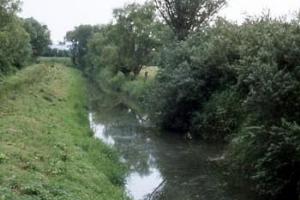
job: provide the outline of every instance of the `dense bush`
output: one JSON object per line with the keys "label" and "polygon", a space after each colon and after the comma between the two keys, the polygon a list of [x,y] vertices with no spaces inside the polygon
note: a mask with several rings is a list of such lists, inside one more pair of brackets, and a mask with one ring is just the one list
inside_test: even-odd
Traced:
{"label": "dense bush", "polygon": [[247,120],[244,124],[242,129],[234,140],[231,150],[235,152],[232,158],[231,166],[239,166],[248,176],[256,186],[257,191],[269,199],[299,199],[299,182],[300,178],[299,173],[299,148],[300,142],[299,138],[300,106],[300,79],[299,75],[300,39],[300,29],[298,21],[290,23],[265,17],[247,22],[241,27],[242,40],[240,50],[241,59],[235,68],[238,72],[239,83],[237,85],[238,90],[245,95],[243,106],[247,112]]}
{"label": "dense bush", "polygon": [[8,73],[16,70],[24,66],[26,62],[30,57],[31,53],[30,38],[29,36],[22,26],[20,20],[15,17],[12,17],[11,22],[1,27],[0,28],[0,75]]}
{"label": "dense bush", "polygon": [[244,127],[237,137],[233,140],[230,153],[231,161],[230,165],[235,174],[236,170],[243,171],[244,177],[248,178],[253,184],[258,192],[267,199],[278,200],[286,199],[293,200],[299,199],[300,173],[300,126],[295,123],[290,123],[283,121],[281,125],[268,127],[266,126],[248,127]]}
{"label": "dense bush", "polygon": [[258,122],[268,123],[268,125],[276,124],[280,124],[281,118],[285,118],[289,121],[295,121],[299,122],[300,110],[299,102],[300,98],[300,78],[299,73],[300,59],[300,27],[298,22],[288,23],[282,21],[270,19],[266,17],[259,20],[250,21],[246,23],[241,27],[242,31],[241,34],[243,39],[241,44],[240,51],[241,58],[238,64],[235,68],[238,72],[239,78],[238,88],[246,93],[245,105],[251,113],[255,114]]}
{"label": "dense bush", "polygon": [[203,139],[209,141],[224,141],[222,140],[230,141],[231,137],[230,136],[237,131],[243,122],[245,115],[240,96],[235,89],[231,88],[223,91],[216,91],[206,103],[205,102],[201,111],[195,113],[193,117],[191,126],[192,132],[198,135]]}
{"label": "dense bush", "polygon": [[234,25],[227,27],[227,22],[220,20],[216,27],[208,28],[202,32],[192,36],[187,40],[167,47],[162,51],[160,65],[162,69],[158,75],[151,100],[150,106],[153,118],[163,127],[175,131],[185,132],[190,130],[193,117],[197,112],[201,112],[205,103],[209,100],[212,94],[216,91],[230,86],[237,82],[234,72],[230,67],[236,60],[236,56],[234,53],[235,45],[231,42],[234,38],[234,34],[230,35],[226,35],[230,28],[235,29]]}
{"label": "dense bush", "polygon": [[139,78],[134,80],[125,82],[122,87],[122,91],[131,98],[138,101],[139,102],[143,103],[148,92],[149,92],[152,85],[153,80],[146,80]]}
{"label": "dense bush", "polygon": [[300,28],[298,20],[288,22],[281,20],[271,19],[268,15],[260,18],[248,19],[241,25],[232,24],[221,19],[215,24],[190,37],[185,41],[171,45],[161,52],[160,66],[162,67],[154,85],[150,106],[153,118],[164,128],[185,133],[189,131],[207,140],[232,139],[229,152],[230,168],[242,171],[255,187],[256,191],[267,199],[286,199],[295,200],[299,199],[300,173],[299,159],[300,139],[299,127],[300,121]]}

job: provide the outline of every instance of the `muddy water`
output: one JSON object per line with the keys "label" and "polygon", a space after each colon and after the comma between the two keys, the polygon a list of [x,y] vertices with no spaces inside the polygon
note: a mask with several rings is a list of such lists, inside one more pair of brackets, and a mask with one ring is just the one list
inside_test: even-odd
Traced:
{"label": "muddy water", "polygon": [[130,169],[126,179],[126,188],[129,195],[135,200],[153,199],[166,200],[251,200],[252,198],[244,192],[239,190],[229,191],[228,187],[224,187],[224,180],[221,179],[219,170],[210,160],[222,156],[223,149],[223,145],[209,145],[204,143],[192,141],[186,141],[179,135],[161,133],[154,128],[150,126],[145,117],[140,117],[129,108],[121,104],[111,102],[112,105],[95,105],[90,114],[90,123],[96,138],[100,139],[107,144],[113,146],[118,150],[121,156],[121,161],[127,164]]}

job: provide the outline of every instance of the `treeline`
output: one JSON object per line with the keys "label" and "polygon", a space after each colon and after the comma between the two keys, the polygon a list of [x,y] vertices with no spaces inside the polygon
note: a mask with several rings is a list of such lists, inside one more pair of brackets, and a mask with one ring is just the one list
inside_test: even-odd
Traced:
{"label": "treeline", "polygon": [[[210,141],[221,141],[229,143],[226,162],[229,170],[233,173],[239,173],[253,185],[253,189],[264,199],[283,199],[296,200],[300,198],[300,58],[300,18],[296,17],[292,20],[274,19],[267,15],[260,17],[247,18],[241,25],[214,16],[225,2],[221,0],[205,1],[175,1],[157,0],[142,5],[130,4],[123,8],[114,10],[114,21],[108,25],[98,26],[83,25],[68,33],[66,38],[73,43],[72,53],[73,61],[92,79],[101,86],[109,86],[113,91],[121,93],[126,91],[137,96],[147,108],[152,120],[161,128],[189,135]],[[159,65],[158,76],[147,85],[147,81],[137,81],[142,66]]]}
{"label": "treeline", "polygon": [[67,33],[66,38],[68,41],[72,42],[73,45],[71,50],[73,62],[79,66],[88,75],[94,76],[98,74],[105,68],[114,75],[118,74],[120,72],[127,76],[131,74],[138,75],[143,65],[151,63],[157,48],[159,48],[164,42],[161,37],[165,32],[166,27],[160,22],[156,20],[155,7],[153,4],[148,2],[143,5],[137,4],[130,4],[122,8],[113,10],[113,14],[114,18],[112,23],[105,25],[96,26],[86,25],[82,25]]}
{"label": "treeline", "polygon": [[71,55],[70,50],[61,49],[48,47],[43,53],[41,56],[48,57],[71,57]]}
{"label": "treeline", "polygon": [[46,25],[43,25],[34,19],[33,18],[23,19],[17,16],[17,14],[20,10],[20,2],[17,0],[1,0],[0,3],[0,76],[14,71],[20,69],[25,66],[28,62],[32,62],[35,58],[43,54],[43,53],[48,47],[51,42],[50,37],[50,33]]}

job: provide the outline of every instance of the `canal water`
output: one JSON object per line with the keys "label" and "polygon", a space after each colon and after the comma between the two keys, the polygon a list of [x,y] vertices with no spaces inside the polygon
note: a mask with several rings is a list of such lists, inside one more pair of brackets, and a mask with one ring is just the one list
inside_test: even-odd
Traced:
{"label": "canal water", "polygon": [[221,178],[220,171],[211,160],[222,156],[224,150],[222,145],[217,145],[207,144],[200,142],[184,140],[180,135],[162,133],[150,125],[146,116],[140,116],[130,108],[117,101],[113,101],[99,102],[94,102],[89,116],[90,124],[96,138],[100,139],[108,145],[113,146],[120,154],[120,160],[129,166],[129,172],[126,178],[126,189],[130,197],[134,200],[237,200],[253,200],[247,193],[240,190],[228,190],[228,187],[224,187],[224,180]]}

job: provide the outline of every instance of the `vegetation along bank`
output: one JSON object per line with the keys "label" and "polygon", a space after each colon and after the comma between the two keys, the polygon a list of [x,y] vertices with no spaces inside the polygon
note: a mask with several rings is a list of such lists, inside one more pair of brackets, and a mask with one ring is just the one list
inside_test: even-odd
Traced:
{"label": "vegetation along bank", "polygon": [[[79,72],[55,63],[59,62],[71,66],[70,62],[63,57],[58,59],[38,58],[42,56],[66,56],[71,54],[72,62],[88,79],[105,92],[138,102],[148,114],[149,118],[158,128],[182,135],[183,139],[200,139],[211,142],[220,141],[227,144],[227,150],[222,157],[224,174],[239,174],[250,183],[249,187],[263,199],[270,200],[300,200],[300,31],[300,14],[290,18],[272,18],[270,14],[263,14],[258,17],[248,17],[241,23],[235,23],[215,15],[226,4],[226,0],[160,0],[148,1],[142,4],[132,3],[113,10],[113,22],[102,25],[80,25],[66,34],[66,40],[72,44],[70,52],[49,51],[50,33],[47,26],[41,24],[34,19],[22,19],[16,14],[20,9],[20,2],[16,0],[2,0],[0,4],[0,179],[0,199],[123,199],[122,183],[123,169],[118,164],[118,159],[110,149],[91,138],[87,119],[85,87]],[[27,64],[35,62],[43,63],[26,68]]]}
{"label": "vegetation along bank", "polygon": [[38,64],[26,68],[11,76],[7,76],[0,84],[0,200],[36,199],[55,200],[53,199],[74,200],[99,199],[108,200],[125,198],[122,187],[123,183],[124,168],[119,163],[118,157],[113,150],[93,138],[89,126],[85,82],[79,71],[60,64]]}
{"label": "vegetation along bank", "polygon": [[[243,178],[248,180],[252,189],[263,199],[283,199],[298,200],[300,195],[300,67],[300,19],[297,15],[288,20],[284,18],[276,19],[267,14],[257,17],[248,17],[240,24],[215,16],[226,2],[222,0],[206,1],[196,1],[157,0],[139,4],[134,3],[114,10],[114,19],[112,23],[99,26],[83,25],[68,33],[65,37],[73,44],[71,49],[73,61],[87,76],[101,87],[118,94],[132,96],[146,109],[152,122],[158,127],[174,133],[182,134],[182,138],[196,138],[212,142],[219,141],[227,143],[228,147],[225,154],[226,174],[241,172]],[[157,66],[154,78],[149,81],[143,72],[144,66]],[[146,80],[142,81],[140,76],[145,76]]]}

